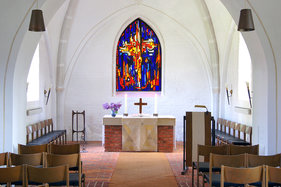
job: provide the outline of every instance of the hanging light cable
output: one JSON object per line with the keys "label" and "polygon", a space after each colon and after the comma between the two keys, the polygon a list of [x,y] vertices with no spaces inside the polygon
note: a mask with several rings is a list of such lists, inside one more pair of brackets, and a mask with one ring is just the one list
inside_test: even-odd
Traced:
{"label": "hanging light cable", "polygon": [[32,13],[29,26],[29,31],[40,32],[45,31],[45,26],[44,21],[43,14],[42,10],[38,9],[38,0],[37,1],[37,9],[33,9],[32,12]]}
{"label": "hanging light cable", "polygon": [[252,31],[255,30],[252,14],[251,9],[247,9],[246,6],[246,0],[245,1],[245,8],[240,11],[239,23],[238,26],[238,31],[244,32],[248,31]]}

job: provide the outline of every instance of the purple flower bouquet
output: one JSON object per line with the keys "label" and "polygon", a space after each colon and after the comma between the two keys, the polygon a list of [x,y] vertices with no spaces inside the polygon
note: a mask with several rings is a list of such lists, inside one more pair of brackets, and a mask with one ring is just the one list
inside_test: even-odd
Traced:
{"label": "purple flower bouquet", "polygon": [[120,102],[118,103],[112,103],[108,104],[110,103],[105,103],[103,104],[103,108],[107,110],[110,109],[111,109],[112,114],[111,112],[112,117],[115,117],[118,111],[122,105]]}

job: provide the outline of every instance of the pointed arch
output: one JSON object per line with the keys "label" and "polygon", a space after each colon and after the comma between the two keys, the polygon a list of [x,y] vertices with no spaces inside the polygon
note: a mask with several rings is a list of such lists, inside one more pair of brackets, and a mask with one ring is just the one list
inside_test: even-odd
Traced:
{"label": "pointed arch", "polygon": [[115,69],[116,79],[116,91],[161,91],[162,75],[162,62],[161,45],[159,40],[156,34],[151,27],[139,18],[137,18],[127,26],[120,36],[120,37],[117,43],[116,54],[116,65]]}

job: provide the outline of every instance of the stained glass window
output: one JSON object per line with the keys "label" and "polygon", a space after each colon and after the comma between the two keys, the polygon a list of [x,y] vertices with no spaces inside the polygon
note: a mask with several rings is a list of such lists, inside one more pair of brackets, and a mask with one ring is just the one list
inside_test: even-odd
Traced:
{"label": "stained glass window", "polygon": [[118,42],[116,54],[116,91],[161,91],[161,68],[162,64],[161,53],[161,47],[160,42],[154,31],[144,22],[140,19],[136,19],[123,31]]}

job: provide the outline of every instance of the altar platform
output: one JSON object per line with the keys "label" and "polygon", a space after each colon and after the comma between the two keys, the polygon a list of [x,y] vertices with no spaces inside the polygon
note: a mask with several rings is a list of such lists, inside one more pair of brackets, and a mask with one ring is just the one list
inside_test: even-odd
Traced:
{"label": "altar platform", "polygon": [[176,121],[175,117],[171,116],[154,116],[146,114],[141,115],[131,115],[127,116],[117,115],[116,117],[112,117],[109,115],[105,115],[103,118],[103,126],[104,124],[103,133],[104,140],[103,138],[104,147],[106,152],[134,151],[143,151],[166,152],[173,152],[176,146],[175,141],[175,127]]}

